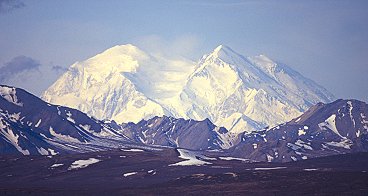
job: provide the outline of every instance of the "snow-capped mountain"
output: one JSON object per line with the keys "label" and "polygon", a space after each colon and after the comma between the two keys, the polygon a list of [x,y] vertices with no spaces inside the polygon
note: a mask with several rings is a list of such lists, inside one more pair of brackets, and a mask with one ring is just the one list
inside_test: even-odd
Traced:
{"label": "snow-capped mountain", "polygon": [[152,82],[161,76],[149,74],[157,65],[155,64],[166,63],[157,58],[149,55],[140,50],[136,47],[131,45],[115,46],[98,55],[83,62],[78,62],[72,65],[67,72],[50,87],[43,95],[43,99],[49,102],[67,106],[78,109],[91,115],[99,119],[112,119],[119,123],[126,122],[137,122],[144,118],[149,118],[155,116],[161,116],[165,114],[165,110],[159,103],[148,96],[158,84]]}
{"label": "snow-capped mountain", "polygon": [[231,149],[234,156],[241,156],[252,160],[284,162],[300,160],[324,156],[357,152],[368,152],[368,104],[355,100],[340,100],[327,104],[320,103],[312,107],[302,115],[288,122],[266,130],[244,134],[240,143]]}
{"label": "snow-capped mountain", "polygon": [[147,53],[132,45],[121,45],[109,49],[85,61],[76,63],[44,93],[43,99],[49,103],[64,105],[83,111],[99,119],[112,119],[119,123],[136,122],[141,120],[163,115],[186,119],[203,120],[207,118],[218,126],[223,126],[230,131],[229,135],[235,135],[241,132],[258,130],[266,126],[272,126],[290,120],[299,115],[311,106],[319,102],[329,102],[334,99],[332,94],[322,87],[285,65],[276,63],[263,55],[247,58],[235,52],[228,47],[220,45],[210,53],[206,55],[197,63],[184,59],[170,59],[157,55]]}
{"label": "snow-capped mountain", "polygon": [[300,116],[288,122],[269,129],[236,135],[229,134],[226,128],[215,126],[208,118],[202,121],[179,119],[165,116],[161,117],[156,117],[136,123],[128,123],[118,124],[114,121],[103,121],[95,119],[80,111],[66,107],[49,104],[21,89],[0,85],[0,154],[47,155],[88,152],[126,148],[155,149],[169,148],[184,148],[201,152],[225,156],[240,157],[255,161],[284,162],[338,154],[368,151],[368,107],[366,103],[355,100],[340,100],[327,104],[319,103],[312,107]]}
{"label": "snow-capped mountain", "polygon": [[184,103],[190,103],[186,111],[187,116],[194,119],[206,117],[212,120],[215,124],[223,126],[233,132],[240,132],[258,130],[266,126],[273,126],[280,123],[285,122],[297,116],[314,104],[321,102],[330,102],[334,97],[326,90],[285,65],[275,63],[267,57],[263,55],[246,58],[238,54],[227,46],[219,46],[210,54],[203,57],[200,61],[195,71],[189,78],[180,97]]}

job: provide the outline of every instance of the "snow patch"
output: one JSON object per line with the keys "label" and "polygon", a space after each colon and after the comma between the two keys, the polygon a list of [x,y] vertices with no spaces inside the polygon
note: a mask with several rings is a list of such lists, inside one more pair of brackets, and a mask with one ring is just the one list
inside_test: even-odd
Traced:
{"label": "snow patch", "polygon": [[171,166],[193,166],[191,165],[199,166],[207,164],[212,164],[212,163],[200,160],[196,157],[204,157],[201,155],[199,155],[191,151],[190,151],[183,149],[177,149],[180,155],[179,154],[179,158],[185,159],[187,160],[183,161],[173,164],[168,165]]}
{"label": "snow patch", "polygon": [[35,126],[36,128],[40,126],[39,125],[41,124],[42,119],[39,119]]}
{"label": "snow patch", "polygon": [[77,143],[79,143],[81,142],[77,139],[67,135],[63,135],[55,132],[51,126],[50,125],[49,131],[51,135],[58,139],[65,141]]}
{"label": "snow patch", "polygon": [[276,170],[281,169],[285,169],[288,167],[271,167],[269,168],[254,168],[254,170]]}
{"label": "snow patch", "polygon": [[266,154],[267,158],[267,162],[272,162],[274,159],[274,157],[268,154]]}
{"label": "snow patch", "polygon": [[101,160],[94,158],[90,158],[86,160],[80,160],[74,161],[68,169],[69,170],[80,169],[88,167],[90,165],[100,162]]}
{"label": "snow patch", "polygon": [[348,101],[347,103],[349,107],[349,114],[350,118],[353,123],[354,128],[356,126],[355,121],[352,114],[353,106],[351,101]]}
{"label": "snow patch", "polygon": [[307,168],[302,170],[306,171],[317,171],[319,169],[313,168]]}
{"label": "snow patch", "polygon": [[144,152],[144,150],[140,149],[121,149],[122,151],[129,152]]}
{"label": "snow patch", "polygon": [[14,87],[12,88],[4,86],[0,86],[0,96],[1,96],[6,100],[11,103],[22,107],[23,105],[23,103],[19,102],[19,101],[16,95],[16,89]]}
{"label": "snow patch", "polygon": [[[235,173],[231,172],[223,173],[226,175],[230,175],[235,178],[235,177],[239,176]],[[204,177],[204,174],[203,175]]]}
{"label": "snow patch", "polygon": [[305,149],[309,150],[313,150],[313,149],[310,145],[310,143],[307,143],[299,139],[295,142],[295,145],[302,147]]}
{"label": "snow patch", "polygon": [[[24,150],[19,144],[19,135],[15,134],[12,130],[8,128],[8,129],[1,131],[0,134],[2,134],[10,144],[11,144],[20,152],[24,155],[30,155],[30,152],[28,150]],[[6,128],[7,126],[4,127],[4,125],[1,120],[0,123],[0,127]]]}
{"label": "snow patch", "polygon": [[59,153],[54,150],[49,148],[48,150],[51,155],[57,155]]}
{"label": "snow patch", "polygon": [[323,122],[318,124],[318,126],[319,126],[321,130],[326,130],[326,128],[330,129],[331,130],[338,135],[343,138],[343,137],[339,132],[337,129],[336,124],[336,115],[334,114],[332,115]]}
{"label": "snow patch", "polygon": [[42,155],[49,155],[49,151],[48,151],[45,149],[41,147],[36,149],[38,150],[37,151]]}
{"label": "snow patch", "polygon": [[347,149],[351,149],[351,147],[353,144],[353,142],[351,140],[347,139],[343,139],[339,142],[332,141],[330,142],[326,142],[326,144],[332,146],[337,147],[341,147]]}
{"label": "snow patch", "polygon": [[147,171],[148,174],[155,175],[157,172],[154,170],[151,170]]}
{"label": "snow patch", "polygon": [[72,115],[70,111],[69,110],[66,114],[67,116],[67,120],[75,124],[75,120],[72,118],[71,117]]}
{"label": "snow patch", "polygon": [[233,157],[219,157],[219,159],[224,160],[231,161],[231,160],[246,161],[250,161],[248,159]]}
{"label": "snow patch", "polygon": [[20,111],[19,113],[16,113],[9,115],[10,120],[14,122],[15,122],[19,121],[20,117],[20,113],[21,115]]}
{"label": "snow patch", "polygon": [[299,129],[298,132],[298,136],[301,136],[306,134],[306,130],[305,132],[304,129]]}
{"label": "snow patch", "polygon": [[128,173],[124,173],[123,176],[126,177],[134,175],[135,175],[139,172],[130,172]]}
{"label": "snow patch", "polygon": [[54,168],[59,167],[65,165],[61,163],[57,164],[58,163],[51,165],[50,168]]}

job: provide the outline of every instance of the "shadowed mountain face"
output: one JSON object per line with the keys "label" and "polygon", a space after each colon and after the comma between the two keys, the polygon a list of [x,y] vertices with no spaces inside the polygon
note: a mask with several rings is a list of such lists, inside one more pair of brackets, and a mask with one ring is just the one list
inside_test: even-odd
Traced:
{"label": "shadowed mountain face", "polygon": [[[121,125],[122,133],[137,142],[141,142],[148,145],[157,145],[175,147],[180,147],[189,149],[204,150],[218,149],[227,148],[233,145],[233,143],[225,143],[230,140],[226,139],[228,131],[222,127],[217,127],[208,119],[201,121],[178,119],[171,117],[164,116],[162,117],[157,117],[147,120],[143,120],[136,124],[132,123],[129,123]],[[233,140],[237,143],[237,136]]]}
{"label": "shadowed mountain face", "polygon": [[112,149],[128,145],[157,145],[177,147],[183,147],[194,150],[205,149],[220,149],[224,144],[221,140],[223,135],[227,133],[226,129],[217,127],[208,120],[202,121],[197,121],[171,118],[167,117],[156,117],[147,121],[142,121],[137,124],[130,123],[119,125],[114,122],[97,120],[77,110],[66,107],[48,104],[35,96],[21,89],[5,86],[0,86],[0,153],[3,154],[40,154],[44,155],[60,153],[87,152],[91,151]]}
{"label": "shadowed mountain face", "polygon": [[[0,137],[1,153],[20,153],[25,155],[30,154],[42,154],[42,155],[86,151],[71,144],[88,144],[95,140],[99,134],[110,131],[109,127],[100,121],[96,120],[77,110],[65,107],[52,105],[47,103],[23,90],[11,87],[4,86],[0,86],[1,93],[0,102],[0,124],[1,132]],[[123,137],[120,141],[125,141]]]}
{"label": "shadowed mountain face", "polygon": [[355,152],[364,152],[368,151],[368,105],[363,102],[355,100],[338,100],[333,103],[325,104],[320,103],[312,107],[301,116],[291,121],[269,129],[242,135],[241,143],[233,148],[233,155],[235,155],[261,161],[279,161],[283,162],[288,161],[305,159],[322,156]]}

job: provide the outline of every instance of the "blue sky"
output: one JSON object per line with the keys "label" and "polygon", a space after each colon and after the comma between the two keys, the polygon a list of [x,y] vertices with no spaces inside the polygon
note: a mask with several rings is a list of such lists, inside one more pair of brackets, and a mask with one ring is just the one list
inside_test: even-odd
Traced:
{"label": "blue sky", "polygon": [[[76,0],[50,1],[20,1],[0,0],[0,70],[23,61],[18,60],[23,58],[33,66],[33,70],[19,66],[19,71],[12,69],[13,78],[9,81],[34,93],[39,94],[61,74],[63,70],[73,63],[93,56],[114,45],[131,43],[147,50],[158,50],[169,55],[181,55],[196,60],[220,44],[224,44],[246,56],[265,54],[273,59],[287,64],[304,75],[320,83],[339,98],[352,98],[368,101],[368,25],[368,1],[343,1],[339,0],[307,1],[264,1],[260,0],[238,1],[221,1],[217,0],[207,1],[190,0],[174,1],[145,1],[141,0],[115,1],[80,1]],[[30,75],[33,79],[23,79]]]}

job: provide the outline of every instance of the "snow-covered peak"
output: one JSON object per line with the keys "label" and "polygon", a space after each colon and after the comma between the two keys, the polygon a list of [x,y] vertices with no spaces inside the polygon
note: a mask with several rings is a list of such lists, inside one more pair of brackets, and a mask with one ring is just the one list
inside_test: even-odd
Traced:
{"label": "snow-covered peak", "polygon": [[103,52],[83,62],[78,62],[73,65],[72,68],[82,69],[85,71],[97,72],[101,74],[103,73],[107,74],[113,72],[135,72],[138,67],[140,66],[139,62],[146,60],[150,57],[147,54],[131,44],[125,45],[118,45],[106,50]]}
{"label": "snow-covered peak", "polygon": [[240,62],[241,62],[243,57],[239,54],[237,53],[229,47],[225,45],[219,45],[219,46],[215,48],[212,52],[206,55],[202,58],[201,62],[213,62],[220,61],[231,64],[236,64]]}
{"label": "snow-covered peak", "polygon": [[73,107],[90,114],[100,119],[112,119],[119,123],[132,121],[136,122],[156,116],[161,116],[165,115],[180,118],[199,120],[209,119],[218,126],[225,126],[229,131],[238,132],[257,130],[264,126],[270,126],[290,120],[298,116],[313,104],[320,102],[329,102],[333,98],[326,90],[285,65],[280,65],[263,55],[247,58],[239,54],[227,46],[220,45],[203,57],[197,64],[185,59],[173,59],[158,55],[144,52],[132,45],[120,45],[107,50],[85,61],[76,63],[54,84],[45,93],[43,97],[48,102]]}
{"label": "snow-covered peak", "polygon": [[263,54],[260,55],[252,57],[248,57],[248,59],[256,65],[263,71],[271,75],[273,75],[275,73],[276,69],[278,66],[278,64],[265,55]]}
{"label": "snow-covered peak", "polygon": [[113,47],[87,60],[73,64],[69,70],[60,78],[44,93],[43,98],[49,102],[76,108],[93,116],[99,119],[112,119],[119,123],[126,122],[135,122],[155,116],[170,115],[160,103],[176,104],[175,101],[169,103],[166,99],[174,97],[180,93],[187,77],[192,72],[193,62],[185,59],[173,59],[147,53],[132,45],[128,44]]}
{"label": "snow-covered peak", "polygon": [[224,126],[229,130],[233,132],[252,131],[268,125],[270,126],[287,121],[292,119],[292,116],[297,116],[303,112],[313,104],[320,102],[327,102],[332,101],[333,97],[324,89],[310,80],[302,76],[297,72],[285,65],[279,65],[266,56],[262,55],[247,58],[237,53],[227,46],[220,45],[207,55],[202,58],[193,74],[189,78],[181,97],[187,101],[192,103],[190,108],[185,112],[191,118],[208,118],[217,125]]}
{"label": "snow-covered peak", "polygon": [[9,102],[19,106],[20,106],[24,105],[20,102],[19,101],[17,96],[16,95],[16,89],[13,87],[11,87],[0,85],[0,96],[2,97]]}
{"label": "snow-covered peak", "polygon": [[213,50],[212,54],[218,54],[222,52],[224,53],[228,52],[233,51],[231,48],[225,45],[222,45],[222,44],[218,46]]}

